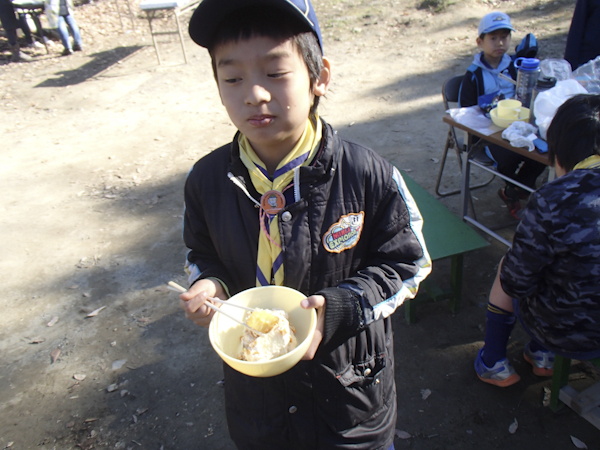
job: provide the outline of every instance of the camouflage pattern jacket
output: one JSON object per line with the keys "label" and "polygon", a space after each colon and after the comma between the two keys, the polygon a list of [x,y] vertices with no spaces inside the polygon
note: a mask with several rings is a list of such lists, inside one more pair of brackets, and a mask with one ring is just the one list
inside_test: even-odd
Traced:
{"label": "camouflage pattern jacket", "polygon": [[514,237],[513,245],[505,257],[501,273],[501,283],[504,291],[519,301],[516,312],[528,333],[535,339],[550,349],[562,355],[584,359],[600,356],[600,169],[577,169],[543,186],[532,195]]}

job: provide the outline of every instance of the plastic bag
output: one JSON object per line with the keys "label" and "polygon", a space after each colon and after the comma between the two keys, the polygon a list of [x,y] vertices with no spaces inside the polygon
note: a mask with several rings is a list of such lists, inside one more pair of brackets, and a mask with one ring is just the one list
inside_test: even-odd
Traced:
{"label": "plastic bag", "polygon": [[600,94],[600,55],[593,60],[590,61],[576,69],[573,73],[573,78],[577,80],[589,93]]}
{"label": "plastic bag", "polygon": [[562,59],[550,59],[541,60],[540,67],[541,72],[540,77],[552,78],[552,77],[557,79],[557,81],[567,80],[572,78],[572,71],[571,66],[566,60]]}
{"label": "plastic bag", "polygon": [[559,106],[569,98],[577,94],[586,93],[586,89],[574,79],[570,79],[557,82],[556,86],[548,90],[541,92],[536,96],[534,106],[536,124],[539,129],[540,135],[545,141],[547,130]]}
{"label": "plastic bag", "polygon": [[535,148],[533,141],[538,138],[535,134],[536,128],[531,124],[521,121],[515,121],[502,132],[502,137],[510,141],[510,144],[514,147],[527,147],[529,151],[533,151]]}

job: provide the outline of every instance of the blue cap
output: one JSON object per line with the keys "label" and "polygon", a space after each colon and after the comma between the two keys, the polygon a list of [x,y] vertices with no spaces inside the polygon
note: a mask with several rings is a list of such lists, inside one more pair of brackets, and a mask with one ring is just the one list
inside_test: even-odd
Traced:
{"label": "blue cap", "polygon": [[189,27],[189,32],[190,36],[194,42],[203,47],[208,47],[218,27],[223,19],[240,8],[268,6],[279,8],[283,12],[287,12],[307,25],[308,29],[314,32],[318,39],[322,52],[323,46],[320,28],[317,19],[316,14],[310,0],[203,0],[196,9],[190,20]]}
{"label": "blue cap", "polygon": [[507,14],[500,12],[494,12],[488,14],[480,21],[478,29],[478,35],[485,34],[501,29],[507,29],[513,31],[515,31]]}

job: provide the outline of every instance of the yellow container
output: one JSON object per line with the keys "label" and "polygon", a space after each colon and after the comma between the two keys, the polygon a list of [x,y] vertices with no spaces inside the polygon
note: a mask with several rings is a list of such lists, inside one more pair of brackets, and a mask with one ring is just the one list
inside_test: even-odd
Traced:
{"label": "yellow container", "polygon": [[[212,346],[219,356],[232,368],[247,375],[257,377],[271,377],[285,372],[297,364],[308,349],[313,338],[316,327],[317,317],[315,309],[304,309],[299,305],[306,296],[300,292],[287,287],[277,286],[266,286],[248,289],[233,296],[226,302],[254,308],[284,310],[289,316],[289,322],[295,328],[298,345],[295,349],[286,354],[268,361],[243,361],[239,359],[241,348],[241,337],[244,331],[244,327],[224,315],[217,313],[213,316],[209,328],[209,338]],[[242,322],[247,311],[223,303],[221,309]]]}

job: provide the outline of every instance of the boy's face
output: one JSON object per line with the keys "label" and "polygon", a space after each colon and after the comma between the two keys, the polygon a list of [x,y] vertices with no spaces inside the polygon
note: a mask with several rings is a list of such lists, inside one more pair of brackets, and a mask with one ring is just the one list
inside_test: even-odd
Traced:
{"label": "boy's face", "polygon": [[511,32],[507,29],[501,29],[485,34],[483,39],[477,37],[477,45],[483,50],[485,57],[488,62],[499,62],[508,50],[511,42]]}
{"label": "boy's face", "polygon": [[281,41],[264,37],[252,37],[252,38],[224,44],[214,49],[214,58],[220,97],[233,123],[249,140],[255,152],[266,162],[264,158],[280,160],[291,151],[302,135],[305,129],[314,95],[324,95],[329,81],[328,71],[326,84],[319,80],[311,87],[307,66],[291,40]]}

